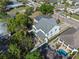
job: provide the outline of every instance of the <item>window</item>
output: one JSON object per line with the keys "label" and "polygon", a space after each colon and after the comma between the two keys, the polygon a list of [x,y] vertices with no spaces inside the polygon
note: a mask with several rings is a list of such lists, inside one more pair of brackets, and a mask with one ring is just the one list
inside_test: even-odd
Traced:
{"label": "window", "polygon": [[51,35],[53,33],[51,30]]}
{"label": "window", "polygon": [[54,30],[57,31],[57,29]]}
{"label": "window", "polygon": [[47,35],[49,35],[48,33]]}

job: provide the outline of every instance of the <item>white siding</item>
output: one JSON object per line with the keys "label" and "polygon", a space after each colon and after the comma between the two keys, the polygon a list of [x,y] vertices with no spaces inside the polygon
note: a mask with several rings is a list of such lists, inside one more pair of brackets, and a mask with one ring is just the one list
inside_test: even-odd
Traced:
{"label": "white siding", "polygon": [[60,29],[59,31],[60,27],[61,26],[55,26],[47,33],[46,33],[40,29],[37,30],[35,26],[33,26],[33,31],[37,33],[37,32],[42,31],[40,32],[44,33],[45,36],[49,38],[48,39],[57,34],[58,32],[59,34]]}
{"label": "white siding", "polygon": [[58,33],[59,33],[60,26],[59,28],[59,26],[55,26],[48,32],[47,36],[48,34],[48,40],[50,38]]}

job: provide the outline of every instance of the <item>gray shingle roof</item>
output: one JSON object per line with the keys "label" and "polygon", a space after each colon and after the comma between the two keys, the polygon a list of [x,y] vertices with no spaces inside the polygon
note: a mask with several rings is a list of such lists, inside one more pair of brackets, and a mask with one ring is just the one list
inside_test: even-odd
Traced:
{"label": "gray shingle roof", "polygon": [[43,18],[51,18],[51,17],[43,15],[41,16],[37,16],[34,18],[38,21],[40,21],[42,17]]}
{"label": "gray shingle roof", "polygon": [[47,37],[40,31],[35,34],[38,34],[36,35],[40,37],[40,39],[45,39]]}
{"label": "gray shingle roof", "polygon": [[57,25],[56,20],[53,18],[45,17],[47,16],[43,17],[41,15],[40,20],[38,16],[38,18],[39,20],[37,24],[35,24],[35,26],[38,30],[39,29],[43,30],[46,34],[56,25]]}
{"label": "gray shingle roof", "polygon": [[57,2],[57,0],[49,0],[49,3],[53,3]]}
{"label": "gray shingle roof", "polygon": [[79,2],[79,0],[71,0],[74,2]]}
{"label": "gray shingle roof", "polygon": [[8,33],[7,30],[7,24],[3,23],[0,23],[0,35],[2,35],[2,36],[7,34]]}

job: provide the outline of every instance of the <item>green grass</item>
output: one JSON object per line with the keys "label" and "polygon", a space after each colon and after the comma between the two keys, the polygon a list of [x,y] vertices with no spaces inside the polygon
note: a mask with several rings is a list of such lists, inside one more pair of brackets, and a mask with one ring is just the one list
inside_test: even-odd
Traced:
{"label": "green grass", "polygon": [[78,54],[75,59],[79,59],[79,54]]}
{"label": "green grass", "polygon": [[21,7],[15,8],[8,12],[8,14],[15,14],[20,11],[25,10],[29,8],[29,6],[25,6]]}
{"label": "green grass", "polygon": [[0,18],[4,18],[8,15],[6,13],[0,12]]}
{"label": "green grass", "polygon": [[4,19],[0,18],[0,22],[6,22],[7,20],[8,19]]}
{"label": "green grass", "polygon": [[70,15],[69,13],[64,13],[64,14],[73,18],[79,20],[79,15],[75,14]]}
{"label": "green grass", "polygon": [[78,20],[79,20],[79,15],[77,15],[74,14],[70,16],[74,18]]}

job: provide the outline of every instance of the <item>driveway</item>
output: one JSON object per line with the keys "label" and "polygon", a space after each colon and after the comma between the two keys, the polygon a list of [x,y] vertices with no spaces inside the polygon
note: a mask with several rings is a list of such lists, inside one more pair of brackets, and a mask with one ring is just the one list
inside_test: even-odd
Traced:
{"label": "driveway", "polygon": [[79,48],[79,30],[75,29],[76,28],[72,28],[63,33],[59,36],[61,39],[62,40],[66,41],[65,42],[65,44],[68,44],[72,47]]}
{"label": "driveway", "polygon": [[68,18],[65,17],[67,16],[61,16],[61,15],[57,13],[58,14],[53,15],[56,17],[56,15],[59,19],[63,19],[63,21],[73,26],[74,27],[70,29],[63,33],[59,36],[62,40],[64,40],[66,44],[68,44],[73,47],[78,48],[79,48],[79,22],[76,21],[72,19]]}

